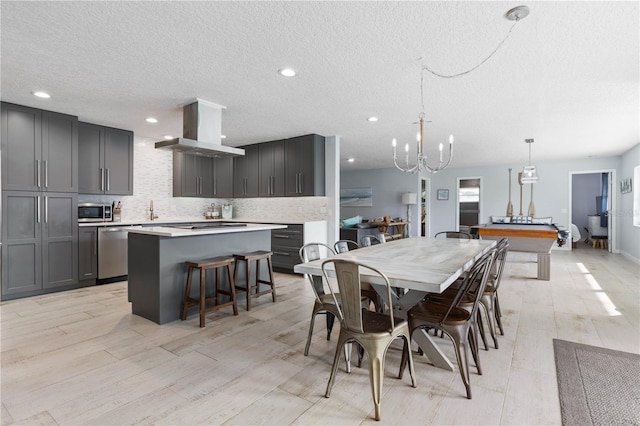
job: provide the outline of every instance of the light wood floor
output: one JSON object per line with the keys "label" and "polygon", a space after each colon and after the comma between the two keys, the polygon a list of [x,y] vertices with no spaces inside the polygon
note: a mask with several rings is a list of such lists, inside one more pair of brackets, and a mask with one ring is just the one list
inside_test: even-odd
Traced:
{"label": "light wood floor", "polygon": [[[319,317],[309,357],[302,356],[313,301],[309,285],[298,276],[277,274],[278,303],[272,304],[268,295],[258,299],[255,308],[234,317],[225,311],[209,314],[206,327],[200,330],[195,312],[188,321],[160,326],[131,314],[124,282],[1,303],[1,378],[2,424],[348,424],[375,423],[367,369],[354,368],[351,375],[339,370],[330,399],[323,398],[338,333],[337,329],[331,342],[325,340],[324,317]],[[536,267],[532,255],[511,253],[500,292],[506,334],[499,339],[500,348],[480,352],[484,375],[478,376],[472,368],[473,399],[467,401],[459,374],[432,367],[426,358],[415,355],[418,389],[411,388],[407,373],[402,381],[395,378],[399,364],[399,345],[391,349],[386,359],[381,424],[561,424],[552,341],[553,337],[640,354],[640,313],[639,266],[622,257],[582,246],[572,252],[553,251],[551,282],[534,280]],[[436,339],[450,353],[450,345],[446,339]]]}

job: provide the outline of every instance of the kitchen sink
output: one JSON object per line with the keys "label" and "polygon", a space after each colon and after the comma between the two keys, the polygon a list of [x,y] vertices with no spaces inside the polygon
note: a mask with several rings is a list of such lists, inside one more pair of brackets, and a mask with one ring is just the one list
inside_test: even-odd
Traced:
{"label": "kitchen sink", "polygon": [[224,222],[214,222],[210,223],[199,223],[191,224],[171,225],[167,227],[181,229],[206,229],[225,228],[246,227],[247,225],[246,223]]}

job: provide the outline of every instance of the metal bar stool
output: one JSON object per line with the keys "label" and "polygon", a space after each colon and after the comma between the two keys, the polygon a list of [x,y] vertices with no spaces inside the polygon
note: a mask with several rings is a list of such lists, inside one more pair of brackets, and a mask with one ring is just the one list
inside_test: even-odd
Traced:
{"label": "metal bar stool", "polygon": [[[200,323],[200,327],[205,327],[205,313],[228,306],[233,306],[233,311],[234,315],[238,315],[235,287],[235,280],[231,273],[231,268],[234,258],[229,256],[221,256],[195,261],[186,261],[185,263],[188,267],[187,281],[186,286],[181,319],[186,320],[189,307],[199,306]],[[205,290],[205,277],[207,269],[215,269],[216,279],[214,293],[212,297],[206,297]],[[195,299],[190,297],[193,269],[200,269],[200,281],[199,298]],[[229,283],[229,291],[220,289],[220,268],[226,267]],[[219,295],[223,295],[230,296],[230,301],[219,304]],[[207,302],[215,302],[212,306],[206,307]]]}
{"label": "metal bar stool", "polygon": [[[236,290],[247,292],[247,311],[249,311],[251,306],[251,298],[266,294],[271,293],[273,302],[276,302],[276,297],[275,284],[273,278],[272,260],[271,262],[272,251],[267,251],[260,250],[254,252],[238,254],[233,255],[236,262],[234,268],[234,281],[236,284]],[[240,261],[245,261],[246,285],[245,287],[237,285],[238,269]],[[260,260],[266,259],[268,267],[269,281],[260,279]],[[254,285],[250,285],[250,265],[251,261],[255,261],[256,272]],[[260,291],[260,284],[265,284],[269,285],[269,289]],[[255,289],[255,293],[251,292]]]}

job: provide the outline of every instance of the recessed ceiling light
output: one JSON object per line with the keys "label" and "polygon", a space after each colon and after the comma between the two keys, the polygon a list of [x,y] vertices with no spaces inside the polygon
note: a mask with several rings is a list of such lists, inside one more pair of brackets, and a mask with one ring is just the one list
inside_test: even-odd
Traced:
{"label": "recessed ceiling light", "polygon": [[278,69],[278,73],[286,77],[292,77],[296,75],[296,73],[293,69],[289,68],[284,68],[279,70]]}
{"label": "recessed ceiling light", "polygon": [[48,93],[41,91],[34,91],[36,92],[32,92],[32,93],[34,96],[46,99],[50,98],[50,96]]}
{"label": "recessed ceiling light", "polygon": [[170,140],[175,138],[171,135],[165,135],[162,137],[166,140]]}
{"label": "recessed ceiling light", "polygon": [[221,139],[226,139],[226,135],[221,134],[221,136],[220,134]]}
{"label": "recessed ceiling light", "polygon": [[348,160],[347,161],[351,163],[352,163],[356,160],[353,158],[348,158]]}
{"label": "recessed ceiling light", "polygon": [[158,120],[157,119],[152,117],[148,117],[147,119],[146,117],[146,122],[151,123],[158,123]]}
{"label": "recessed ceiling light", "polygon": [[367,117],[367,121],[372,122],[376,122],[378,121],[378,117],[372,116],[368,118]]}

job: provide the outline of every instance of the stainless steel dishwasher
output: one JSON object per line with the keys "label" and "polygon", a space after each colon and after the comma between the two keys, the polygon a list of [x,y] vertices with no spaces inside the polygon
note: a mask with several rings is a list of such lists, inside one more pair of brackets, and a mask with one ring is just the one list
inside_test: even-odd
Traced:
{"label": "stainless steel dishwasher", "polygon": [[122,276],[128,275],[128,261],[127,257],[128,253],[127,247],[128,230],[135,228],[142,228],[139,226],[116,226],[112,227],[98,227],[98,280]]}

